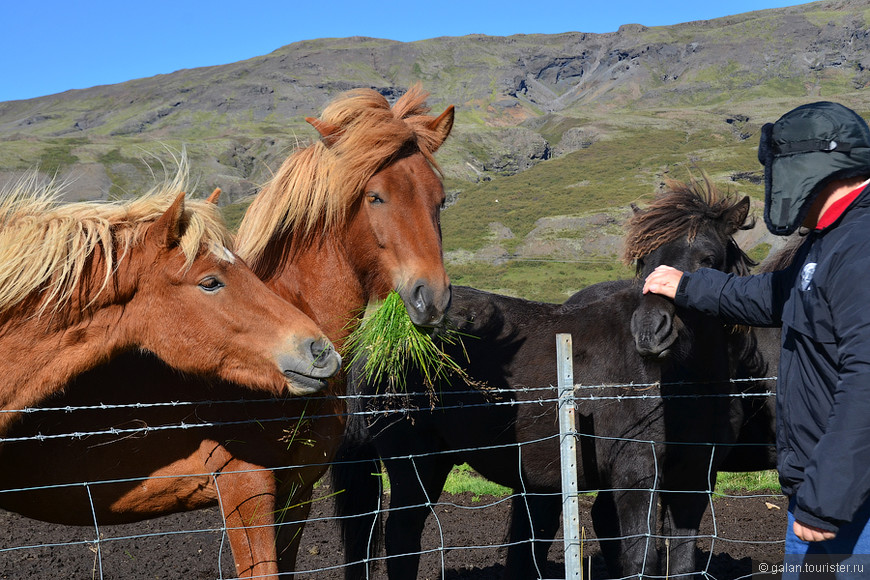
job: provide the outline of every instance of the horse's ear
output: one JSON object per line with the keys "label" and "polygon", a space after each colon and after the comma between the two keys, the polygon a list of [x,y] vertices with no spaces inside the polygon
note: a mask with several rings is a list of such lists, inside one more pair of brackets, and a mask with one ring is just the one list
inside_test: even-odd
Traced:
{"label": "horse's ear", "polygon": [[642,213],[641,209],[638,205],[631,201],[630,206],[630,207],[632,211],[635,215]]}
{"label": "horse's ear", "polygon": [[212,204],[217,205],[219,199],[222,192],[220,188],[215,188],[211,195],[207,198],[207,202]]}
{"label": "horse's ear", "polygon": [[166,210],[162,216],[156,220],[150,228],[148,233],[153,235],[158,244],[164,247],[171,247],[177,244],[181,237],[182,233],[182,218],[185,207],[185,193],[181,192],[177,197],[170,207]]}
{"label": "horse's ear", "polygon": [[431,122],[427,127],[437,135],[437,143],[432,152],[436,151],[448,137],[453,127],[455,113],[455,109],[453,105],[451,105],[438,117]]}
{"label": "horse's ear", "polygon": [[321,136],[321,139],[326,146],[329,147],[333,146],[341,136],[343,132],[339,126],[311,117],[307,117],[305,120],[314,127]]}
{"label": "horse's ear", "polygon": [[725,219],[726,229],[729,236],[741,229],[746,221],[750,210],[750,200],[749,196],[746,196],[737,203],[726,213]]}

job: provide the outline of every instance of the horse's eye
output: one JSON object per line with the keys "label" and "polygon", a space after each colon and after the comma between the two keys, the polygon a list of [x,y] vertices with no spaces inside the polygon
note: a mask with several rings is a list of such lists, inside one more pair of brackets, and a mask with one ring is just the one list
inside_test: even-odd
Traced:
{"label": "horse's eye", "polygon": [[213,276],[208,276],[200,281],[198,285],[201,289],[207,292],[213,293],[219,290],[224,287],[224,284],[217,278]]}
{"label": "horse's eye", "polygon": [[714,268],[716,264],[716,258],[713,256],[706,256],[699,261],[699,266],[705,268]]}
{"label": "horse's eye", "polygon": [[367,199],[369,203],[374,204],[384,203],[383,199],[379,194],[375,193],[368,193],[367,195]]}

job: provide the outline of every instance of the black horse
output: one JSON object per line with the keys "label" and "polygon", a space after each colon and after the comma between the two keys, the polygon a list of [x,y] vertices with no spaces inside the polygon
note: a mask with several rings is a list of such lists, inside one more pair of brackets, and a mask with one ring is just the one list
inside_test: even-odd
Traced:
{"label": "black horse", "polygon": [[[472,338],[463,341],[468,357],[467,372],[477,388],[458,378],[431,391],[412,373],[407,378],[408,392],[392,397],[357,397],[333,477],[342,521],[348,579],[366,578],[364,560],[376,554],[377,508],[381,496],[378,460],[384,463],[391,485],[389,514],[384,528],[388,575],[396,580],[416,577],[427,502],[439,496],[451,467],[466,462],[486,478],[524,493],[514,495],[505,577],[538,579],[561,514],[560,473],[555,394],[548,386],[556,385],[555,334],[572,333],[575,382],[597,386],[580,389],[576,406],[580,456],[578,478],[583,489],[599,491],[593,507],[593,524],[612,576],[659,574],[657,500],[661,499],[663,531],[668,537],[668,572],[675,575],[695,570],[695,536],[726,446],[735,441],[742,419],[740,406],[730,398],[734,333],[714,319],[674,308],[673,302],[640,293],[640,279],[662,262],[689,271],[704,266],[745,274],[751,262],[731,238],[747,221],[749,199],[721,198],[709,182],[671,185],[671,192],[631,218],[626,256],[637,261],[639,280],[608,282],[584,289],[562,305],[539,303],[457,286],[447,321]],[[350,395],[371,395],[385,389],[357,379]],[[465,355],[459,347],[446,347],[457,361]]]}

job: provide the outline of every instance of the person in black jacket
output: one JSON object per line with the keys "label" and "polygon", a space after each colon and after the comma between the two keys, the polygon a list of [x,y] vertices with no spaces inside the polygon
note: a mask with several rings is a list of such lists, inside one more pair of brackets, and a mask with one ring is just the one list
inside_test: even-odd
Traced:
{"label": "person in black jacket", "polygon": [[765,169],[765,223],[772,234],[789,235],[802,226],[805,239],[789,268],[777,272],[740,277],[705,269],[686,274],[663,265],[647,277],[643,290],[674,298],[676,305],[696,309],[732,323],[782,327],[782,345],[777,387],[777,444],[778,470],[783,491],[789,498],[789,526],[786,537],[787,573],[798,574],[805,554],[825,554],[838,578],[862,577],[854,563],[870,563],[853,555],[870,553],[870,339],[870,130],[859,114],[837,103],[821,102],[800,106],[763,128],[758,156]]}

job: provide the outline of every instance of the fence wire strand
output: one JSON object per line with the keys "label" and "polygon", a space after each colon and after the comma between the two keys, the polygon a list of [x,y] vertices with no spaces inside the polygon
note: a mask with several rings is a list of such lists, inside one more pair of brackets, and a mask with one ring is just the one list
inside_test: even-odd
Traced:
{"label": "fence wire strand", "polygon": [[[532,535],[527,543],[549,542],[560,539],[537,537],[527,499],[536,494],[527,488],[522,468],[522,457],[528,447],[559,437],[557,430],[554,435],[516,444],[485,446],[382,459],[406,459],[410,461],[425,497],[425,503],[408,509],[424,507],[430,511],[438,540],[436,547],[422,547],[418,555],[436,554],[440,561],[439,570],[444,577],[449,569],[447,555],[454,550],[493,550],[511,545],[506,539],[497,545],[487,544],[455,546],[449,544],[437,509],[445,508],[476,513],[518,498],[524,503]],[[496,450],[516,446],[521,487],[505,497],[472,506],[440,501],[430,496],[418,467],[418,460],[435,455],[460,455],[464,452]],[[0,494],[84,487],[93,517],[93,539],[16,546],[0,545],[0,554],[26,550],[88,545],[94,554],[93,578],[111,578],[106,575],[103,548],[107,543],[141,540],[158,535],[171,536],[198,533],[220,534],[214,578],[225,580],[221,558],[228,553],[228,533],[234,530],[226,525],[196,529],[104,537],[105,526],[99,520],[93,492],[95,486],[115,484],[140,485],[154,478],[148,476],[139,478],[120,478],[0,490]],[[776,376],[732,381],[735,392],[702,394],[695,392],[661,394],[664,385],[677,391],[703,385],[703,383],[574,385],[575,402],[618,404],[632,400],[700,398],[763,399],[775,395],[770,390],[754,391],[745,390],[768,381],[776,381]],[[127,437],[176,430],[206,429],[239,425],[312,420],[326,415],[288,415],[230,421],[184,421],[160,425],[148,425],[126,428],[110,427],[84,431],[0,437],[0,445],[10,445],[26,441],[79,440],[96,436]],[[680,490],[662,490],[657,445],[709,445],[708,482],[712,478],[716,449],[723,445],[712,442],[668,442],[578,433],[577,439],[610,440],[649,446],[653,455],[652,486],[645,489],[612,487],[584,490],[584,493],[644,492],[649,494],[646,532],[612,539],[623,540],[636,537],[647,543],[646,554],[652,551],[651,543],[685,538],[661,535],[654,526],[657,496],[664,491],[678,494]],[[554,386],[513,389],[486,389],[483,403],[450,402],[452,398],[482,393],[476,389],[441,394],[437,410],[530,405],[557,405],[558,396]],[[0,411],[27,415],[119,410],[143,410],[151,408],[193,408],[259,404],[274,405],[276,399],[244,398],[229,400],[201,400],[142,403],[44,407]],[[382,393],[373,395],[338,396],[340,400],[377,400],[381,408],[364,410],[357,414],[372,420],[382,417],[430,412],[431,394]],[[711,564],[716,544],[782,544],[780,538],[761,541],[722,536],[719,529],[714,498],[771,498],[771,494],[732,495],[717,492],[711,485],[706,489],[708,508],[712,516],[712,532],[691,537],[695,539],[706,538],[711,544],[701,573],[706,576]],[[286,465],[279,468],[196,473],[157,478],[206,477],[211,479],[220,507],[221,487],[219,475],[264,471],[282,473],[302,466]],[[383,565],[387,557],[371,550],[376,531],[374,525],[368,530],[369,546],[363,562],[368,578],[374,565]],[[379,478],[381,489],[376,510],[387,517],[395,508],[385,507],[383,482]],[[303,572],[314,574],[342,568],[341,562]],[[413,405],[398,411],[393,403],[397,399]],[[539,577],[544,575],[544,563],[534,561]],[[308,397],[308,401],[324,401],[332,397]],[[338,516],[318,518],[334,524]],[[220,519],[226,523],[226,515],[221,507]],[[280,522],[285,526],[299,522]],[[595,540],[583,539],[590,544]]]}

